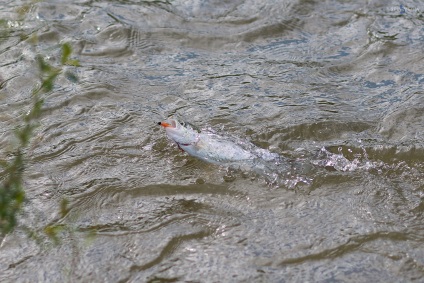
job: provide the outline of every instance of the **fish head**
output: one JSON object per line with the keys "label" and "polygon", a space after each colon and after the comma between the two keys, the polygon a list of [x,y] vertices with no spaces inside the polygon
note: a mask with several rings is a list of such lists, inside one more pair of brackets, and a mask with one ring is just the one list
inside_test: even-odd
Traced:
{"label": "fish head", "polygon": [[169,119],[168,122],[159,122],[159,126],[160,125],[165,128],[165,130],[169,138],[175,141],[177,144],[182,145],[189,145],[193,144],[197,142],[199,138],[198,136],[198,132],[193,129],[192,127],[187,124],[183,122],[181,123],[179,122],[175,119]]}

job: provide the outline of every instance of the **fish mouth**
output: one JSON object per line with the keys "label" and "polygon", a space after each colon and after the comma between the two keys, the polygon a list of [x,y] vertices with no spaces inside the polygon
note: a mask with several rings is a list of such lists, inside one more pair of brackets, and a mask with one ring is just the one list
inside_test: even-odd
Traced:
{"label": "fish mouth", "polygon": [[175,120],[170,120],[172,127],[176,128],[177,126],[177,121]]}
{"label": "fish mouth", "polygon": [[164,122],[159,122],[158,124],[163,127],[166,128],[176,128],[177,126],[177,122],[174,120],[170,120],[170,123]]}

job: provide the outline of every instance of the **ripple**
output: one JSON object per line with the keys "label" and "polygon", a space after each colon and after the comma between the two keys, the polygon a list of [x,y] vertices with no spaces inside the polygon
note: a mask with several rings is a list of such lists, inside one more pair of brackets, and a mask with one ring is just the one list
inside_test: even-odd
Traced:
{"label": "ripple", "polygon": [[83,47],[81,51],[81,55],[86,56],[130,56],[129,52],[131,52],[129,48],[129,40],[131,32],[128,28],[126,28],[119,26],[110,26],[96,35],[94,42],[89,42],[87,41],[83,43]]}
{"label": "ripple", "polygon": [[[60,58],[60,43],[69,42],[73,48],[72,58],[81,62],[79,67],[68,66],[63,70],[75,72],[79,80],[58,79],[52,92],[44,95],[44,111],[26,154],[25,179],[26,201],[17,231],[3,237],[0,247],[0,282],[33,281],[35,273],[46,281],[60,282],[83,278],[87,281],[186,281],[237,282],[328,281],[398,282],[419,281],[423,276],[423,145],[422,127],[423,41],[422,16],[416,1],[375,0],[365,6],[363,1],[215,1],[82,1],[70,3],[39,2],[28,5],[7,0],[1,8],[0,71],[1,159],[7,159],[13,146],[8,143],[19,120],[30,106],[31,91],[39,75],[33,58],[39,53],[53,61]],[[269,175],[206,164],[179,151],[155,123],[176,114],[208,131],[212,130],[249,149],[263,148],[255,152],[269,163]],[[46,228],[56,230],[60,242],[55,245],[43,232]],[[38,234],[37,243],[25,236],[31,228]],[[282,186],[273,185],[274,171],[280,174]],[[67,209],[60,211],[61,199],[69,201]]]}

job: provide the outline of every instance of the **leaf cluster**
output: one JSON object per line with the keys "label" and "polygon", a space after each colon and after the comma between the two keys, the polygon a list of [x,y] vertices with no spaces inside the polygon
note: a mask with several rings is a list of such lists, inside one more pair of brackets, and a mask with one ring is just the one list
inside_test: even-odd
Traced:
{"label": "leaf cluster", "polygon": [[[32,92],[32,103],[30,111],[26,114],[14,133],[18,140],[18,144],[13,154],[13,158],[8,161],[0,161],[2,172],[0,172],[0,233],[6,234],[10,232],[16,227],[18,214],[22,206],[25,199],[25,191],[23,185],[23,177],[25,161],[24,155],[25,149],[29,143],[35,129],[37,121],[41,115],[44,102],[43,95],[52,91],[54,87],[55,81],[62,72],[65,65],[79,66],[79,62],[70,58],[72,51],[71,45],[68,42],[61,45],[61,58],[59,66],[53,66],[44,60],[42,56],[38,55],[37,58],[38,67],[40,72],[40,81]],[[76,76],[72,74],[71,78],[76,80]],[[67,72],[66,77],[71,77]]]}

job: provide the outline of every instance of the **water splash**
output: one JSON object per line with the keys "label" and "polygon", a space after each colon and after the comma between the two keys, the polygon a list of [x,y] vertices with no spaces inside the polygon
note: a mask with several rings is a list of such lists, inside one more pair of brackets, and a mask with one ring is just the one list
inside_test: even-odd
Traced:
{"label": "water splash", "polygon": [[364,148],[362,154],[357,154],[351,161],[343,155],[341,146],[338,149],[338,153],[336,154],[329,151],[325,147],[321,148],[316,157],[316,159],[310,161],[312,164],[317,166],[335,170],[343,172],[350,172],[358,170],[369,170],[378,167],[376,163],[368,159],[368,156]]}

